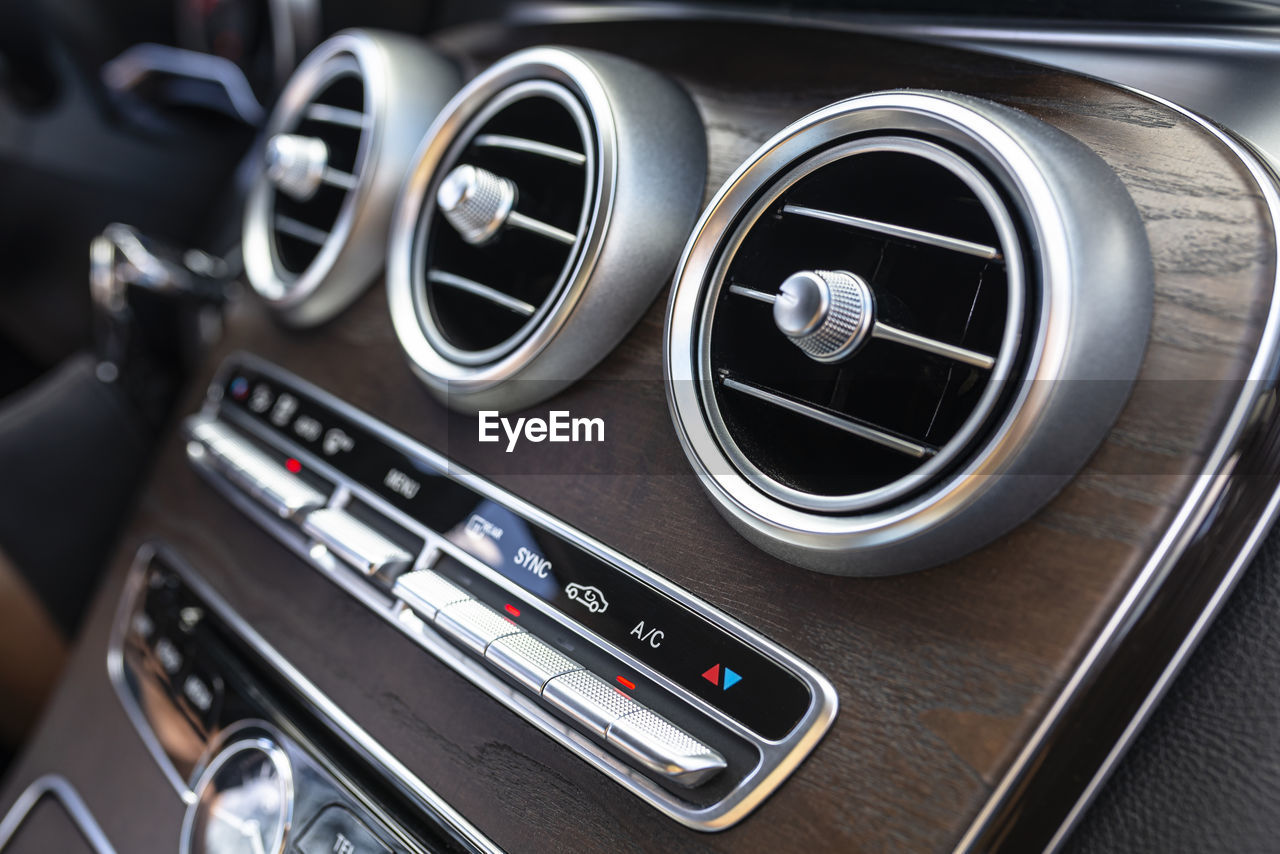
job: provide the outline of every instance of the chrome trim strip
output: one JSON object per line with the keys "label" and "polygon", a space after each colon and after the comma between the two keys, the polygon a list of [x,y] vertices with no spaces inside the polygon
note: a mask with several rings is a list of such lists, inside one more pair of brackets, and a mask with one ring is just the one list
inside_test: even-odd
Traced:
{"label": "chrome trim strip", "polygon": [[254,128],[261,123],[265,115],[265,109],[257,98],[242,69],[232,61],[219,56],[156,43],[140,43],[132,46],[102,66],[100,74],[105,85],[112,90],[125,92],[131,91],[155,73],[165,74],[211,83],[221,87],[237,117]]}
{"label": "chrome trim strip", "polygon": [[[123,681],[123,639],[127,621],[145,581],[146,571],[154,557],[161,556],[166,568],[178,574],[213,611],[221,621],[258,655],[292,690],[305,699],[321,722],[341,736],[369,761],[377,765],[413,796],[429,807],[439,819],[469,843],[485,854],[502,854],[502,850],[399,761],[312,683],[259,634],[200,576],[185,562],[158,543],[147,543],[140,548],[131,566],[113,628],[108,657],[109,676],[130,718],[149,747],[154,744],[153,756],[167,775],[176,775],[142,715],[129,695]],[[189,796],[182,798],[189,805],[195,801],[190,788],[183,784]],[[273,525],[284,527],[278,518]]]}
{"label": "chrome trim strip", "polygon": [[[1091,674],[1123,644],[1128,628],[1168,576],[1198,530],[1209,521],[1217,497],[1228,488],[1243,437],[1280,380],[1280,184],[1270,163],[1256,150],[1206,118],[1158,96],[1127,87],[1121,87],[1181,114],[1218,139],[1241,161],[1259,187],[1276,233],[1274,264],[1276,279],[1260,344],[1244,384],[1244,391],[1205,466],[1171,527],[1043,721],[1001,781],[955,851],[969,851],[1010,790],[1029,769],[1068,706],[1080,695]],[[1227,569],[1217,590],[1201,611],[1201,615],[1163,671],[1136,714],[1087,785],[1048,845],[1052,851],[1063,843],[1124,754],[1226,600],[1280,512],[1280,488],[1258,518],[1252,536]]]}
{"label": "chrome trim strip", "polygon": [[586,155],[543,142],[507,135],[489,133],[477,136],[472,144],[485,147],[496,147],[525,152],[559,160],[583,167],[587,162]]}
{"label": "chrome trim strip", "polygon": [[50,797],[59,803],[73,821],[84,840],[99,854],[117,854],[89,809],[75,788],[61,774],[47,774],[34,780],[18,797],[0,822],[0,852],[6,849],[30,813],[43,798]]}
{"label": "chrome trim strip", "polygon": [[106,665],[108,678],[129,720],[159,768],[184,804],[189,805],[195,802],[195,796],[190,785],[179,774],[166,753],[129,688],[124,663],[124,638],[129,628],[129,619],[142,592],[145,574],[137,568],[146,566],[156,552],[152,546],[144,546],[136,555],[121,593],[108,642]]}
{"label": "chrome trim strip", "polygon": [[[810,708],[788,737],[778,742],[766,741],[641,661],[550,608],[542,608],[522,588],[397,509],[376,494],[332,469],[325,461],[301,448],[287,447],[309,469],[340,484],[329,504],[334,507],[353,494],[427,542],[414,568],[427,568],[439,553],[448,554],[488,580],[525,599],[567,630],[583,636],[760,750],[763,759],[738,787],[716,804],[701,809],[676,804],[667,791],[580,734],[491,671],[483,662],[473,659],[329,555],[317,553],[303,535],[208,469],[196,468],[225,497],[328,578],[504,706],[670,818],[699,831],[720,831],[740,822],[781,785],[826,735],[838,712],[839,700],[832,683],[811,665],[759,633],[641,565],[512,494],[451,462],[445,457],[291,373],[248,353],[235,353],[220,366],[201,415],[214,418],[223,385],[233,365],[243,364],[293,387],[436,470],[634,576],[785,666],[808,687],[812,698]],[[280,437],[248,418],[230,417],[226,421],[279,449],[286,449]]]}
{"label": "chrome trim strip", "polygon": [[937,454],[937,449],[925,446],[873,427],[831,414],[809,405],[792,400],[762,388],[726,377],[721,380],[723,386],[751,396],[763,401],[883,446],[895,451],[920,459]]}
{"label": "chrome trim strip", "polygon": [[1144,700],[1139,710],[1108,754],[1103,764],[1094,775],[1046,847],[1046,852],[1056,852],[1061,848],[1102,787],[1132,744],[1188,659],[1198,645],[1248,567],[1280,511],[1280,489],[1277,489],[1259,518],[1244,548],[1239,552],[1190,631]]}
{"label": "chrome trim strip", "polygon": [[896,238],[994,261],[1004,260],[1002,254],[998,248],[917,229],[795,204],[784,204],[783,212],[820,220],[861,230],[870,231],[887,237]]}

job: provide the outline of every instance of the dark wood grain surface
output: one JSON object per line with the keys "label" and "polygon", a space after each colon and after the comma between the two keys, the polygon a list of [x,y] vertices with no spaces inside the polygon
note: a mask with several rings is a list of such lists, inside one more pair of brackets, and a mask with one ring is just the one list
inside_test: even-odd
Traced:
{"label": "dark wood grain surface", "polygon": [[1121,418],[1086,470],[1032,521],[981,551],[925,573],[875,580],[825,577],[777,562],[745,543],[718,516],[684,462],[660,394],[664,296],[602,366],[555,401],[555,407],[626,426],[619,441],[571,460],[540,465],[467,442],[473,428],[433,401],[408,369],[392,333],[380,281],[339,320],[306,333],[281,329],[251,298],[235,305],[226,336],[184,406],[193,411],[211,370],[226,353],[242,348],[279,363],[591,534],[765,633],[823,670],[838,687],[842,711],[830,735],[788,783],[748,820],[723,834],[699,835],[662,818],[411,645],[249,523],[189,472],[176,436],[167,442],[50,718],[5,793],[4,802],[41,769],[65,768],[91,805],[113,811],[102,822],[123,851],[172,851],[178,809],[107,691],[104,660],[107,614],[132,551],[144,540],[163,537],[188,558],[265,637],[408,766],[502,846],[512,850],[943,850],[955,845],[1120,600],[1180,504],[1233,401],[1255,348],[1275,280],[1272,222],[1249,175],[1217,139],[1174,111],[1118,87],[1002,59],[824,31],[685,23],[462,31],[439,43],[476,67],[525,43],[579,44],[632,56],[672,74],[693,93],[708,127],[711,191],[769,135],[815,107],[869,90],[904,87],[946,88],[986,97],[1026,110],[1092,146],[1121,176],[1143,215],[1155,260],[1155,314],[1141,381]]}

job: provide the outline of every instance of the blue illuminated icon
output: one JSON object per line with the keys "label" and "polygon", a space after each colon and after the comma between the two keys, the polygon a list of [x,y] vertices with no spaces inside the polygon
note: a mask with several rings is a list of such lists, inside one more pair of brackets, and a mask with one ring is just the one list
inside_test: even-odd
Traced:
{"label": "blue illuminated icon", "polygon": [[247,379],[243,377],[237,377],[232,382],[230,388],[231,394],[234,399],[243,400],[249,394],[249,383]]}
{"label": "blue illuminated icon", "polygon": [[742,677],[734,671],[727,667],[724,668],[723,690],[727,690],[742,679]]}

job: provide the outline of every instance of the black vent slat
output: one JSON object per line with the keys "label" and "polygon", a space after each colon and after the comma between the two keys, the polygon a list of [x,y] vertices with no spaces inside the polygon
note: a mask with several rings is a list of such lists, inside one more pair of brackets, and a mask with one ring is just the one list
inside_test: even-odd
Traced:
{"label": "black vent slat", "polygon": [[[821,496],[854,495],[888,487],[928,461],[964,430],[981,403],[1005,341],[1009,292],[1004,254],[995,222],[969,185],[939,162],[903,151],[861,150],[810,172],[780,193],[746,229],[725,269],[707,341],[715,404],[724,429],[748,463],[789,489]],[[776,327],[773,303],[783,280],[803,270],[843,270],[868,284],[874,311],[864,341],[841,361],[823,362],[810,357]]]}

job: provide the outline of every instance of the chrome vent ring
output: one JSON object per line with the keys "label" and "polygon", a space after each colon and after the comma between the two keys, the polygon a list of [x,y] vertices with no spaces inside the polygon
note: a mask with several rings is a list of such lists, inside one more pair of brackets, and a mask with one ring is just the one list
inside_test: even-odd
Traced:
{"label": "chrome vent ring", "polygon": [[[957,461],[997,415],[1018,357],[1028,292],[1018,227],[996,188],[963,156],[937,142],[886,133],[832,145],[777,178],[744,217],[724,247],[716,277],[722,287],[708,291],[699,335],[703,376],[713,379],[713,392],[704,401],[711,424],[732,462],[760,489],[791,505],[821,512],[848,512],[884,505],[920,488]],[[816,307],[808,323],[789,334],[778,320],[797,322],[792,302]],[[782,281],[770,312],[757,285],[761,276]],[[841,260],[858,270],[804,270],[809,259]],[[793,441],[774,443],[776,434],[791,434]],[[948,230],[962,227],[966,240]]]}
{"label": "chrome vent ring", "polygon": [[[427,135],[395,216],[388,263],[388,294],[395,330],[412,366],[434,394],[455,409],[518,408],[549,398],[598,363],[639,319],[666,282],[696,212],[705,178],[705,137],[697,111],[686,94],[665,77],[627,60],[589,50],[544,47],[519,51],[478,75],[446,108]],[[647,253],[635,253],[634,236],[644,233]]]}
{"label": "chrome vent ring", "polygon": [[888,574],[929,566],[972,550],[1026,518],[1067,481],[1104,437],[1137,374],[1150,317],[1151,273],[1141,221],[1123,185],[1098,157],[1064,134],[1016,110],[959,95],[915,91],[876,93],[830,106],[781,131],[729,179],[705,213],[685,251],[670,301],[665,358],[671,410],[683,446],[718,508],[749,540],[793,563],[838,574]]}
{"label": "chrome vent ring", "polygon": [[441,176],[432,197],[426,199],[418,224],[416,262],[412,273],[420,324],[432,346],[453,363],[466,366],[490,365],[519,347],[549,317],[585,263],[583,240],[600,211],[594,205],[609,196],[594,144],[597,125],[572,90],[555,80],[535,79],[518,82],[495,95],[460,132],[453,151],[435,171]]}
{"label": "chrome vent ring", "polygon": [[423,131],[460,83],[452,65],[415,40],[397,34],[349,29],[320,44],[302,63],[283,92],[266,128],[262,169],[249,193],[243,228],[245,266],[250,285],[288,322],[302,326],[323,322],[345,307],[371,282],[381,265],[394,197]]}

